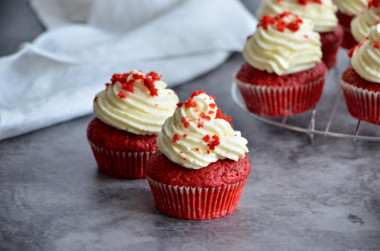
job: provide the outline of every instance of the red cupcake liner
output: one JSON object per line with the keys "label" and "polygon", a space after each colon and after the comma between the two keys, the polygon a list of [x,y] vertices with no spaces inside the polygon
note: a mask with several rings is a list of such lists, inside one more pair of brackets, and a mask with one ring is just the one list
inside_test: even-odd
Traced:
{"label": "red cupcake liner", "polygon": [[380,125],[380,92],[369,91],[365,89],[351,85],[341,80],[341,85],[345,98],[347,107],[350,114],[354,117],[360,120],[366,121],[375,124]]}
{"label": "red cupcake liner", "polygon": [[194,220],[204,220],[218,218],[232,213],[237,207],[246,182],[246,179],[242,181],[217,187],[204,188],[167,185],[156,181],[148,177],[147,177],[157,208],[164,214],[176,218]]}
{"label": "red cupcake liner", "polygon": [[100,171],[106,174],[117,178],[130,179],[140,179],[146,177],[145,171],[145,167],[150,157],[155,151],[141,152],[128,152],[116,151],[103,148],[96,145],[93,142],[89,141],[92,150]]}
{"label": "red cupcake liner", "polygon": [[301,113],[310,109],[314,108],[317,104],[322,94],[325,80],[325,76],[317,80],[309,83],[305,85],[280,87],[281,86],[264,86],[244,83],[235,78],[235,81],[245,101],[247,108],[252,112],[259,115],[272,116],[287,116]]}

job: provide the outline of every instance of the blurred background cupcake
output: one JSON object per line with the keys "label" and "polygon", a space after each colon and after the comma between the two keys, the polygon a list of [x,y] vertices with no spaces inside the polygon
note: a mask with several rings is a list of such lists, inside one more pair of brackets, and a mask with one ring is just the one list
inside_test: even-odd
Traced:
{"label": "blurred background cupcake", "polygon": [[329,69],[335,67],[337,53],[343,39],[343,28],[338,24],[338,20],[335,14],[337,11],[336,5],[330,0],[280,0],[282,1],[274,0],[262,0],[260,7],[257,12],[258,19],[261,19],[266,14],[274,16],[283,12],[288,11],[297,15],[302,18],[306,18],[310,20],[314,23],[314,30],[320,34],[321,38],[323,58],[322,59],[323,61]]}
{"label": "blurred background cupcake", "polygon": [[380,0],[373,0],[375,1],[370,1],[366,10],[365,11],[354,18],[351,23],[351,30],[352,34],[358,44],[359,43],[365,41],[369,34],[370,30],[370,28],[374,25],[379,23],[380,21]]}
{"label": "blurred background cupcake", "polygon": [[370,29],[369,38],[352,49],[349,54],[351,58],[352,67],[350,66],[343,74],[341,81],[341,85],[345,98],[348,110],[353,117],[375,124],[380,124],[380,24],[377,24]]}
{"label": "blurred background cupcake", "polygon": [[286,116],[300,113],[306,111],[315,107],[321,96],[325,80],[327,69],[325,65],[321,60],[322,56],[320,36],[317,32],[313,31],[313,22],[288,12],[273,17],[266,15],[260,20],[257,30],[252,36],[249,36],[247,41],[243,50],[243,56],[247,62],[242,65],[235,77],[235,81],[243,97],[248,109],[255,114],[271,116]]}
{"label": "blurred background cupcake", "polygon": [[342,26],[344,31],[344,37],[342,45],[343,48],[349,49],[357,44],[357,43],[351,32],[351,21],[358,15],[364,12],[364,11],[367,7],[370,0],[334,0],[338,8],[337,16],[339,20],[339,22]]}
{"label": "blurred background cupcake", "polygon": [[157,150],[157,134],[160,130],[167,117],[172,115],[178,101],[177,95],[170,89],[166,89],[166,85],[157,73],[151,72],[147,74],[135,70],[131,72],[123,74],[115,74],[112,76],[111,83],[107,83],[105,90],[97,94],[93,102],[94,112],[96,116],[90,123],[87,130],[87,137],[98,165],[99,170],[106,174],[119,178],[134,179],[145,177],[145,166],[150,156]]}

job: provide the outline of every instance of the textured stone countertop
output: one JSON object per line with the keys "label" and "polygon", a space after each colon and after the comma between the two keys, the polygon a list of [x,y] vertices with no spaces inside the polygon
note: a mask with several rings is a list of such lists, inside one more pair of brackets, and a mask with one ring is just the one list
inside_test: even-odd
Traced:
{"label": "textured stone countertop", "polygon": [[[181,100],[186,99],[194,90],[203,89],[216,97],[216,102],[225,114],[233,118],[234,129],[240,130],[249,142],[249,156],[253,168],[237,210],[228,216],[219,219],[204,221],[180,220],[164,216],[156,209],[146,180],[118,180],[99,173],[86,138],[86,128],[93,115],[88,116],[0,142],[0,250],[380,250],[380,143],[318,136],[311,143],[306,134],[294,132],[266,124],[255,119],[238,107],[231,98],[232,75],[244,61],[240,54],[233,54],[225,64],[208,74],[175,88]],[[317,128],[321,127],[328,116],[328,112],[339,89],[338,77],[348,64],[345,52],[341,51],[337,68],[329,73],[324,95],[319,105],[320,111],[317,115]],[[27,37],[31,39],[42,30],[24,1],[3,0],[0,6],[0,16],[12,15],[29,24]],[[332,129],[353,132],[356,121],[350,117],[341,101]],[[364,124],[360,132],[379,136],[380,128]],[[1,55],[11,52],[14,48],[2,39],[0,43]],[[19,11],[6,12],[4,7],[19,6]],[[12,38],[16,43],[23,40],[20,34]],[[1,17],[0,24],[4,25],[6,18]],[[1,35],[12,33],[0,31]],[[14,22],[13,27],[21,24]]]}

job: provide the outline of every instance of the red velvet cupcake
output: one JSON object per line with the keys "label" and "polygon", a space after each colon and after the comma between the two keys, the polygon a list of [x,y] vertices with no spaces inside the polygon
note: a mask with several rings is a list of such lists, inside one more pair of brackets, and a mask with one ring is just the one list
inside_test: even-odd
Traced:
{"label": "red velvet cupcake", "polygon": [[370,32],[369,39],[353,48],[349,53],[352,58],[351,60],[352,66],[347,69],[343,74],[341,81],[341,85],[345,98],[348,110],[353,117],[378,125],[380,124],[380,24],[372,27]]}
{"label": "red velvet cupcake", "polygon": [[364,11],[368,4],[369,0],[335,0],[336,5],[337,3],[338,10],[337,15],[339,22],[339,23],[343,28],[344,33],[344,37],[342,45],[343,48],[349,49],[356,45],[358,43],[352,34],[351,29],[351,21],[358,15]]}
{"label": "red velvet cupcake", "polygon": [[258,18],[262,18],[265,14],[272,16],[278,15],[284,11],[288,11],[303,18],[311,20],[314,24],[314,30],[320,34],[322,46],[322,51],[323,55],[322,60],[326,65],[328,69],[335,67],[336,61],[337,53],[343,39],[343,28],[338,24],[338,20],[335,14],[337,11],[336,5],[330,0],[300,0],[296,1],[292,0],[263,0],[257,14]]}
{"label": "red velvet cupcake", "polygon": [[243,51],[243,55],[247,62],[240,69],[235,76],[235,80],[249,110],[256,114],[270,116],[285,116],[297,114],[306,111],[315,107],[321,96],[325,80],[327,70],[325,65],[321,60],[322,56],[320,38],[319,34],[313,31],[313,25],[311,21],[301,19],[296,15],[286,12],[273,18],[267,15],[265,15],[258,25],[257,30],[253,35],[249,37]]}
{"label": "red velvet cupcake", "polygon": [[152,154],[158,150],[156,141],[158,133],[167,117],[171,116],[175,109],[178,98],[172,90],[166,89],[166,84],[161,81],[161,76],[153,72],[145,74],[139,71],[131,71],[133,72],[122,74],[115,74],[112,76],[111,83],[107,83],[105,90],[97,94],[94,100],[94,111],[97,117],[92,120],[89,125],[87,131],[87,136],[100,171],[116,178],[137,179],[145,177],[145,167],[148,160]]}
{"label": "red velvet cupcake", "polygon": [[174,115],[167,120],[158,136],[158,146],[161,152],[154,154],[149,161],[146,170],[147,178],[157,207],[163,214],[182,219],[200,220],[217,218],[229,214],[235,210],[238,204],[251,168],[248,158],[245,154],[248,150],[246,146],[247,140],[240,136],[240,132],[233,130],[229,122],[231,119],[222,115],[211,96],[202,91],[195,91],[185,103],[179,103]]}

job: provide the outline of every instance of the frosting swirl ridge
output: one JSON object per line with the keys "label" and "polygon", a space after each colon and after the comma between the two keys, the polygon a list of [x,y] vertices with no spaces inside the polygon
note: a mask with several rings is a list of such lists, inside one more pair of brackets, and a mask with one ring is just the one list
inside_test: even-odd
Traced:
{"label": "frosting swirl ridge", "polygon": [[332,0],[322,0],[316,1],[308,0],[304,1],[296,0],[263,0],[257,12],[257,17],[260,19],[266,14],[274,16],[283,12],[288,11],[301,17],[306,18],[314,22],[314,30],[318,32],[329,32],[334,30],[338,24],[338,20],[335,14],[337,12],[337,8],[335,4],[333,4]]}
{"label": "frosting swirl ridge", "polygon": [[370,31],[371,25],[372,27],[375,23],[380,21],[380,1],[373,1],[370,6],[366,9],[364,13],[362,13],[354,18],[351,23],[351,28],[352,34],[356,40],[359,43],[365,40],[368,35]]}
{"label": "frosting swirl ridge", "polygon": [[260,22],[256,31],[247,41],[243,50],[243,55],[247,62],[254,68],[279,75],[289,74],[304,71],[312,68],[321,61],[322,55],[320,37],[318,33],[313,31],[313,24],[310,20],[304,19],[300,19],[297,15],[285,12],[272,18],[268,15],[264,15]]}
{"label": "frosting swirl ridge", "polygon": [[377,24],[370,29],[369,40],[364,41],[354,48],[352,50],[352,56],[351,60],[352,66],[355,70],[360,76],[368,81],[378,83],[380,84],[380,28],[380,24]]}
{"label": "frosting swirl ridge", "polygon": [[349,16],[355,16],[359,14],[363,11],[364,11],[368,4],[369,0],[335,0],[335,2],[338,7],[339,11]]}
{"label": "frosting swirl ridge", "polygon": [[95,115],[105,123],[119,129],[128,131],[135,134],[146,135],[157,134],[160,130],[166,118],[172,115],[179,99],[172,89],[166,89],[167,84],[163,82],[158,74],[153,72],[146,74],[135,70],[131,72],[123,74],[114,74],[110,83],[106,83],[106,89],[97,94],[94,100],[93,107]]}
{"label": "frosting swirl ridge", "polygon": [[187,168],[194,169],[199,169],[205,167],[219,159],[223,159],[228,158],[236,161],[241,158],[245,158],[245,153],[249,151],[246,146],[247,142],[246,138],[241,137],[241,132],[233,130],[229,122],[231,118],[222,116],[219,108],[217,108],[213,98],[202,91],[195,91],[185,103],[178,104],[173,116],[167,119],[158,135],[157,144],[161,152],[167,156],[172,161]]}

